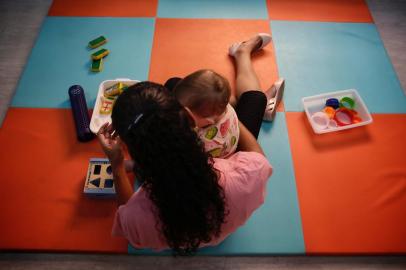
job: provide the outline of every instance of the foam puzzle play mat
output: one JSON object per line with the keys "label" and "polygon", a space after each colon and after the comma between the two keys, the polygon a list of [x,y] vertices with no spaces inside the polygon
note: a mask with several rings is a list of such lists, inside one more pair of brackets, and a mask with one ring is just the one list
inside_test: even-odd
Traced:
{"label": "foam puzzle play mat", "polygon": [[2,166],[0,196],[0,250],[97,252],[168,255],[134,248],[125,239],[110,236],[116,209],[115,188],[110,165],[93,134],[105,123],[111,121],[111,111],[118,95],[137,82],[147,80],[163,83],[170,77],[181,77],[199,69],[212,69],[226,77],[235,89],[233,64],[227,53],[229,46],[259,33],[272,34],[272,43],[252,60],[263,89],[267,88],[281,76],[286,80],[283,100],[272,123],[263,122],[258,139],[274,169],[268,183],[266,201],[245,224],[218,246],[200,249],[198,254],[215,255],[332,254],[406,254],[406,98],[367,6],[364,0],[324,1],[245,0],[191,1],[160,0],[142,1],[54,0],[33,48],[0,131],[0,139],[3,143],[0,159]]}

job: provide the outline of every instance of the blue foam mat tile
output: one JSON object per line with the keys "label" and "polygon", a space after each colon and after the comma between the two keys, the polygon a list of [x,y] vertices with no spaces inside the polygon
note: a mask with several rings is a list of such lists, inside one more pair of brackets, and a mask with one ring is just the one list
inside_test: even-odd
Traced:
{"label": "blue foam mat tile", "polygon": [[[285,113],[278,113],[273,123],[263,123],[259,137],[259,141],[265,152],[273,167],[273,173],[267,185],[267,196],[264,204],[258,209],[253,214],[246,223],[219,245],[214,247],[206,247],[199,250],[197,255],[258,255],[281,254],[305,254],[305,249],[296,186],[293,165],[286,124]],[[136,249],[129,245],[128,251],[130,254],[145,255],[171,255],[170,251],[157,252],[147,249]]]}
{"label": "blue foam mat tile", "polygon": [[284,97],[285,111],[304,111],[301,101],[303,97],[346,89],[356,89],[359,93],[371,113],[406,113],[406,98],[396,74],[375,25],[364,23],[330,23],[308,22],[271,21],[271,26],[276,54],[276,58],[280,75],[286,79],[286,85]]}
{"label": "blue foam mat tile", "polygon": [[212,1],[190,0],[160,0],[158,7],[158,17],[163,18],[206,18],[251,19],[267,19],[268,15],[266,1],[262,0],[252,0],[248,1],[242,0],[222,0]]}
{"label": "blue foam mat tile", "polygon": [[[140,80],[146,80],[148,76],[154,28],[154,18],[118,18],[80,17],[47,17],[32,52],[19,83],[12,103],[13,107],[70,108],[68,89],[71,85],[78,84],[83,87],[89,108],[93,108],[99,86],[101,82],[108,79],[125,78]],[[104,60],[104,67],[101,72],[95,73],[90,71],[91,60],[90,55],[102,47],[110,50],[110,54]],[[108,39],[107,43],[95,49],[89,49],[87,45],[89,41],[101,35]]]}

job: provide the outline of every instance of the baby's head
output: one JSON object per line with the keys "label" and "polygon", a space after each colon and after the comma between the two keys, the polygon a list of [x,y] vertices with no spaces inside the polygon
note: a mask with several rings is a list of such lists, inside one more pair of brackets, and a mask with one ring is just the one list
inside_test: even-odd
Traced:
{"label": "baby's head", "polygon": [[197,127],[204,127],[215,123],[223,116],[230,98],[231,92],[230,86],[227,80],[217,73],[211,70],[204,69],[195,72],[187,76],[178,83],[174,89],[174,93],[179,102],[181,103],[190,114],[194,121]]}

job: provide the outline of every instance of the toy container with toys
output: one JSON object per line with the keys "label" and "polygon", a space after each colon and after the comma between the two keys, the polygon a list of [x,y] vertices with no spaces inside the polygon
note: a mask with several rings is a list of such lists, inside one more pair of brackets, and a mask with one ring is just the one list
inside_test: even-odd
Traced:
{"label": "toy container with toys", "polygon": [[105,80],[100,84],[93,112],[90,123],[90,129],[93,133],[97,133],[102,125],[107,122],[111,123],[111,117],[112,109],[117,98],[126,88],[139,82],[136,80],[132,80],[124,78],[120,78],[113,80]]}
{"label": "toy container with toys", "polygon": [[89,162],[88,170],[86,175],[86,179],[83,191],[85,195],[96,196],[115,196],[116,193],[111,165],[108,159],[102,158],[91,158]]}
{"label": "toy container with toys", "polygon": [[365,104],[358,93],[355,89],[350,89],[334,92],[324,93],[319,95],[304,97],[302,101],[307,118],[313,130],[316,134],[320,134],[349,129],[369,124],[372,122],[372,118]]}

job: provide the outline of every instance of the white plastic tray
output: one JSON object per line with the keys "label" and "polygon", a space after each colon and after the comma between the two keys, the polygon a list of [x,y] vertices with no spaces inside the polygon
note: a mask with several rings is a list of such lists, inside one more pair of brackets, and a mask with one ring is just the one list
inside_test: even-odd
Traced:
{"label": "white plastic tray", "polygon": [[[327,133],[337,131],[349,129],[369,124],[373,121],[371,116],[365,104],[358,93],[355,89],[350,89],[334,92],[325,93],[318,95],[308,97],[304,97],[302,100],[305,112],[314,132],[317,134]],[[356,110],[358,114],[362,121],[357,123],[344,126],[333,127],[329,127],[326,129],[321,129],[314,123],[312,119],[312,115],[317,112],[322,111],[325,106],[326,100],[330,98],[336,98],[339,100],[344,97],[348,97],[352,98],[355,102],[354,110]]]}
{"label": "white plastic tray", "polygon": [[100,106],[104,92],[105,89],[112,86],[117,83],[120,82],[124,83],[129,86],[133,85],[139,82],[140,81],[135,80],[131,80],[126,78],[117,78],[119,79],[111,80],[106,80],[102,82],[99,86],[99,88],[97,96],[90,123],[90,129],[93,133],[97,133],[102,125],[106,123],[107,122],[111,123],[111,115],[106,115],[100,114]]}

